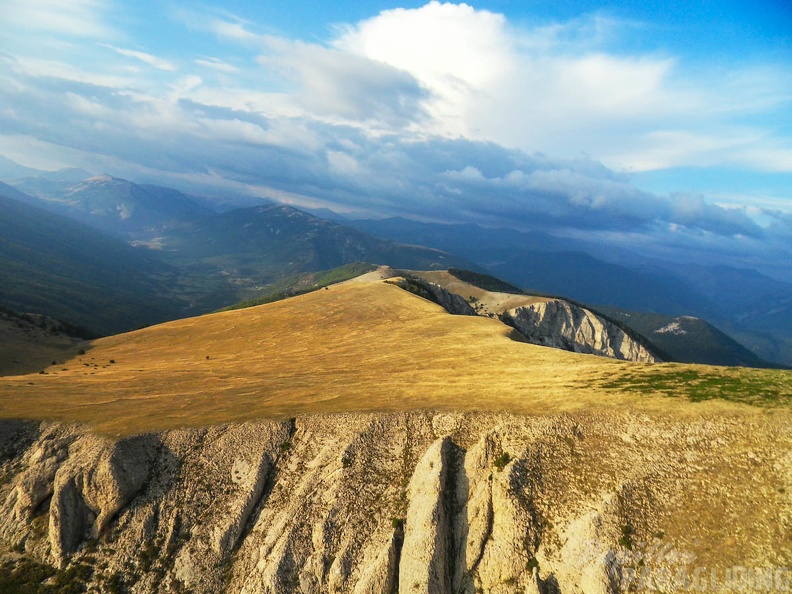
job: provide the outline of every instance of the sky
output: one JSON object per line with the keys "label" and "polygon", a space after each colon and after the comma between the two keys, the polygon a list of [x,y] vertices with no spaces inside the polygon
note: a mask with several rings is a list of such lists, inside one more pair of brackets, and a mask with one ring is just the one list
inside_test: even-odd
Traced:
{"label": "sky", "polygon": [[510,0],[463,3],[232,0],[222,3],[137,0],[0,0],[0,153],[26,166],[49,169],[71,166],[210,193],[241,192],[307,207],[326,207],[355,216],[404,216],[426,220],[545,230],[561,236],[616,243],[647,254],[697,253],[770,268],[792,259],[792,10],[782,1],[672,0],[668,1]]}

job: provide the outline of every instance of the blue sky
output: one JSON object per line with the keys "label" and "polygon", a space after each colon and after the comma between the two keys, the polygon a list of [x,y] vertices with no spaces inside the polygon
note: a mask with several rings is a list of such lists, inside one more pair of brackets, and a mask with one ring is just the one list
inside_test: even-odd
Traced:
{"label": "blue sky", "polygon": [[211,193],[234,191],[366,216],[400,215],[426,219],[541,228],[563,235],[615,238],[637,249],[699,246],[746,261],[787,258],[792,240],[792,13],[782,2],[686,0],[661,2],[531,1],[496,0],[466,4],[431,2],[279,2],[234,0],[222,3],[97,0],[0,0],[6,24],[0,34],[0,153],[28,166],[52,169],[67,165]]}

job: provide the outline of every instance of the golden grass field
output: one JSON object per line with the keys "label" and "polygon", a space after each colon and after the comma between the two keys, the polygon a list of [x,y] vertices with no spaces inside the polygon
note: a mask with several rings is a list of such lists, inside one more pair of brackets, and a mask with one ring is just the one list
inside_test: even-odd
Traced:
{"label": "golden grass field", "polygon": [[[147,431],[239,421],[265,417],[287,418],[305,413],[423,409],[467,411],[505,411],[521,414],[549,413],[589,409],[630,409],[658,414],[695,415],[704,412],[788,415],[792,389],[792,372],[665,364],[645,365],[539,347],[510,339],[511,330],[495,319],[450,315],[438,306],[380,280],[351,282],[267,305],[175,321],[87,343],[68,350],[42,373],[0,377],[0,417],[84,422],[109,435],[127,435]],[[684,396],[690,389],[703,398],[726,396],[694,403]],[[758,407],[731,401],[737,399],[762,404]]]}

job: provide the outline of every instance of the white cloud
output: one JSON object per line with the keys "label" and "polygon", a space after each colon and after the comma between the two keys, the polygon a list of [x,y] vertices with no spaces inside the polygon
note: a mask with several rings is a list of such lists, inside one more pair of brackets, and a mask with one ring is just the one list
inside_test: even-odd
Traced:
{"label": "white cloud", "polygon": [[103,47],[110,49],[123,56],[134,58],[159,70],[172,72],[177,70],[177,67],[171,62],[148,53],[140,51],[122,48],[107,44],[99,44]]}
{"label": "white cloud", "polygon": [[328,162],[331,170],[342,175],[354,175],[359,173],[359,164],[355,158],[344,152],[340,151],[328,151],[327,156]]}
{"label": "white cloud", "polygon": [[174,100],[190,95],[192,91],[201,86],[203,82],[202,78],[196,75],[188,75],[179,78],[170,84],[170,92],[169,97]]}
{"label": "white cloud", "polygon": [[670,130],[660,129],[648,132],[643,137],[635,139],[635,146],[640,147],[636,155],[632,156],[626,152],[616,151],[605,155],[604,161],[618,163],[631,160],[631,169],[638,171],[648,171],[687,166],[699,166],[704,167],[718,164],[730,159],[729,153],[741,147],[749,146],[758,140],[757,131],[733,128],[707,133],[699,133],[686,130]]}
{"label": "white cloud", "polygon": [[223,10],[209,10],[199,11],[182,8],[175,8],[170,12],[174,18],[191,29],[198,31],[207,32],[219,38],[245,44],[256,43],[262,41],[260,36],[248,30],[249,22],[235,15]]}
{"label": "white cloud", "polygon": [[423,117],[421,103],[425,92],[411,75],[393,66],[362,56],[313,44],[294,42],[276,38],[268,38],[267,43],[272,52],[259,56],[258,61],[263,67],[295,81],[294,99],[304,107],[308,116],[334,119],[352,125],[366,125],[374,128],[405,126]]}
{"label": "white cloud", "polygon": [[467,5],[443,4],[432,2],[421,8],[413,10],[401,9],[383,11],[380,15],[352,27],[339,29],[340,36],[333,45],[344,51],[363,55],[415,74],[439,90],[445,85],[453,85],[455,81],[473,88],[484,88],[500,80],[511,70],[513,50],[510,37],[506,30],[506,19],[501,15],[485,11],[478,11]]}
{"label": "white cloud", "polygon": [[252,41],[258,38],[256,35],[246,30],[244,24],[239,22],[231,22],[218,19],[213,19],[209,25],[210,29],[218,36],[239,41]]}
{"label": "white cloud", "polygon": [[102,0],[4,0],[2,8],[3,18],[3,26],[25,31],[39,31],[62,34],[70,37],[107,38],[114,37],[117,32],[106,22],[105,14],[108,9],[107,3]]}
{"label": "white cloud", "polygon": [[[63,61],[23,57],[6,60],[9,70],[24,77],[30,76],[71,81],[111,88],[122,89],[134,86],[134,79],[130,77],[88,70],[82,68]],[[16,76],[17,84],[19,84],[20,76]]]}
{"label": "white cloud", "polygon": [[[768,110],[783,110],[792,96],[792,75],[776,67],[702,71],[695,72],[677,57],[648,53],[614,53],[606,48],[623,30],[635,30],[640,24],[593,16],[551,25],[515,27],[501,15],[471,7],[434,1],[420,8],[382,11],[378,16],[338,30],[333,47],[385,63],[410,73],[432,94],[423,104],[435,124],[424,123],[425,131],[495,142],[533,152],[537,150],[569,156],[583,151],[614,167],[636,171],[671,166],[683,157],[708,163],[725,164],[740,160],[752,168],[751,156],[767,148],[768,139],[747,141],[742,150],[734,138],[742,135],[734,120]],[[783,150],[773,147],[767,159],[776,168],[789,166]],[[691,137],[708,140],[697,148],[686,141]]]}
{"label": "white cloud", "polygon": [[456,5],[433,2],[421,8],[413,10],[399,9],[386,11],[353,27],[339,29],[340,35],[333,45],[341,51],[370,58],[411,74],[433,94],[424,104],[439,126],[435,131],[453,135],[470,135],[478,123],[471,120],[471,109],[481,99],[478,95],[487,95],[513,72],[516,65],[504,16],[485,11],[478,11],[464,4]]}
{"label": "white cloud", "polygon": [[115,111],[100,101],[71,91],[65,93],[64,99],[65,103],[77,113],[93,118],[112,119],[115,115]]}
{"label": "white cloud", "polygon": [[735,162],[749,165],[756,170],[767,172],[788,172],[792,171],[792,147],[788,146],[779,146],[779,143],[774,142],[770,142],[760,146],[750,146],[738,151],[734,158]]}
{"label": "white cloud", "polygon": [[217,58],[211,57],[204,58],[198,58],[192,61],[197,65],[223,73],[230,74],[240,73],[240,69],[232,65]]}

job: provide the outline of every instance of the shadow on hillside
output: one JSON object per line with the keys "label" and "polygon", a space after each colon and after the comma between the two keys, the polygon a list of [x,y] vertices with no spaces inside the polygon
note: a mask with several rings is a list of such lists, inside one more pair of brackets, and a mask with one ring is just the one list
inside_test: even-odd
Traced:
{"label": "shadow on hillside", "polygon": [[33,374],[45,374],[65,370],[76,370],[83,367],[84,362],[80,360],[91,348],[90,343],[83,341],[75,341],[70,344],[62,344],[55,341],[50,342],[42,341],[19,342],[11,341],[0,345],[0,377],[22,376]]}

